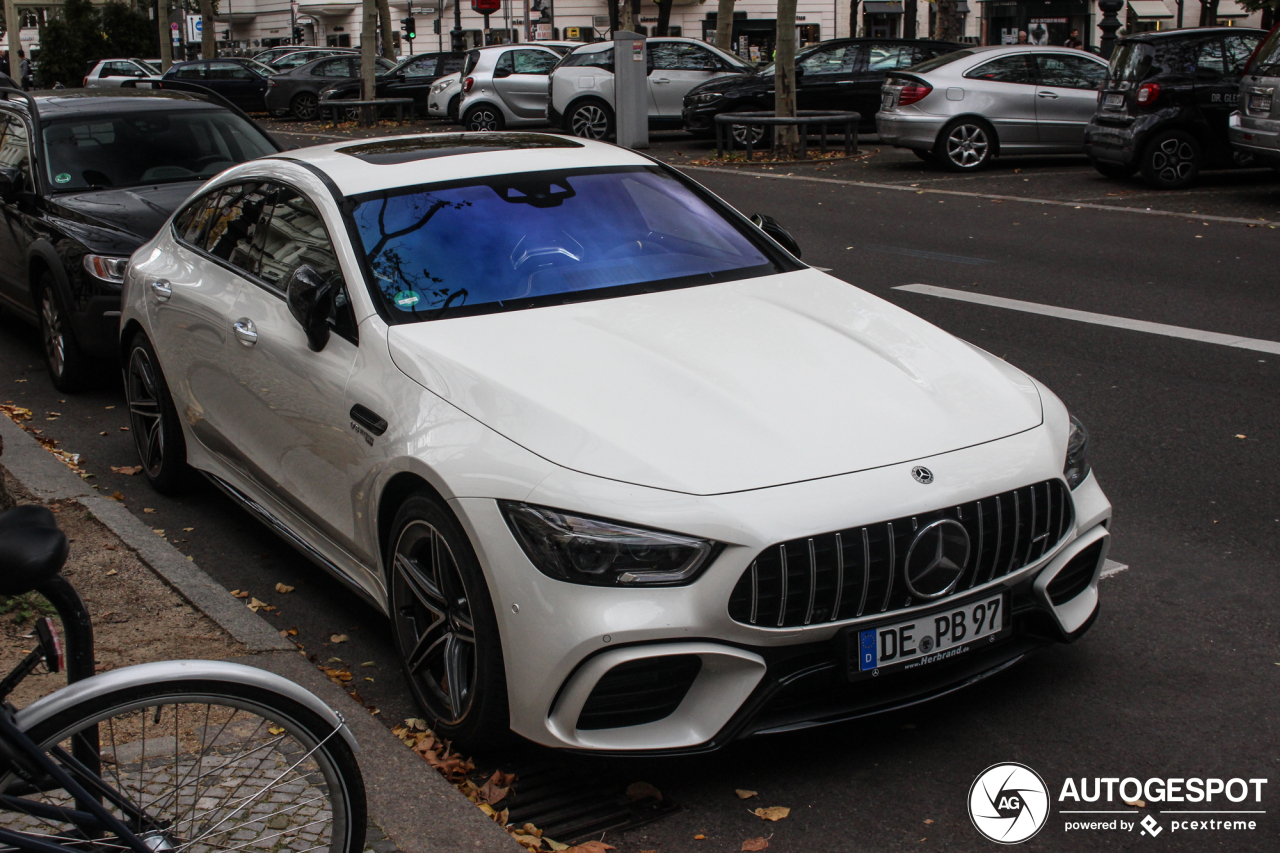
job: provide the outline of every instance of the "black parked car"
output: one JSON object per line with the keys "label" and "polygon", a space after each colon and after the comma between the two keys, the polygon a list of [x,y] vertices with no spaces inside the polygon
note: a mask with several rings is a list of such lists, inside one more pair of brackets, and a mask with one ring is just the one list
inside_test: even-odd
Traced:
{"label": "black parked car", "polygon": [[108,88],[49,92],[31,95],[12,89],[0,89],[0,139],[0,305],[40,326],[48,370],[57,389],[68,392],[83,386],[92,374],[91,364],[117,364],[121,286],[130,255],[159,230],[171,213],[210,177],[242,161],[280,152],[279,145],[241,112],[207,95]]}
{"label": "black parked car", "polygon": [[[360,77],[360,55],[342,55],[315,60],[292,70],[279,73],[272,78],[266,96],[266,106],[272,115],[280,117],[291,115],[299,120],[310,120],[318,117],[320,92],[338,82]],[[390,71],[395,66],[387,60],[378,57],[376,61],[376,72]]]}
{"label": "black parked car", "polygon": [[[439,77],[461,71],[466,59],[466,52],[437,52],[416,55],[403,61],[389,71],[377,74],[375,96],[379,98],[413,98],[415,110],[426,114],[431,86]],[[321,92],[321,99],[360,99],[361,82],[358,78],[333,84]]]}
{"label": "black parked car", "polygon": [[[851,110],[861,113],[860,130],[874,131],[876,113],[879,108],[881,89],[888,73],[966,47],[961,44],[922,40],[852,38],[826,41],[797,53],[797,107],[803,110]],[[723,112],[774,110],[774,65],[769,64],[750,74],[717,79],[693,88],[683,99],[684,129],[699,135],[714,134],[714,116]]]}
{"label": "black parked car", "polygon": [[1098,110],[1085,130],[1085,151],[1099,172],[1109,177],[1127,177],[1140,170],[1145,181],[1157,188],[1172,189],[1191,185],[1201,169],[1241,165],[1248,160],[1232,150],[1228,137],[1228,118],[1237,108],[1238,92],[1244,68],[1266,31],[1239,27],[1222,27],[1142,33],[1118,41],[1099,98]]}
{"label": "black parked car", "polygon": [[264,98],[269,86],[269,79],[276,74],[276,70],[255,60],[246,58],[226,58],[224,59],[194,61],[174,64],[162,77],[166,80],[176,80],[205,87],[246,111],[262,111],[264,107]]}

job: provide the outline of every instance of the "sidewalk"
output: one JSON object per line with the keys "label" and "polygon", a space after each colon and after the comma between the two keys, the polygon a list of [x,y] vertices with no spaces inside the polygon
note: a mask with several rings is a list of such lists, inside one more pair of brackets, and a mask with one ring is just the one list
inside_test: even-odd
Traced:
{"label": "sidewalk", "polygon": [[[42,503],[54,510],[73,544],[65,575],[77,586],[94,617],[98,667],[103,670],[154,660],[177,658],[226,659],[272,671],[302,685],[342,714],[362,748],[358,756],[367,789],[369,824],[366,849],[381,853],[453,853],[521,850],[510,836],[327,678],[274,629],[168,543],[164,531],[149,528],[117,502],[99,494],[7,416],[0,416],[0,470],[18,503]],[[0,617],[0,635],[9,640],[0,654],[0,662],[16,663],[24,629],[15,629],[10,617]],[[60,675],[30,678],[15,700],[22,705],[64,683]]]}

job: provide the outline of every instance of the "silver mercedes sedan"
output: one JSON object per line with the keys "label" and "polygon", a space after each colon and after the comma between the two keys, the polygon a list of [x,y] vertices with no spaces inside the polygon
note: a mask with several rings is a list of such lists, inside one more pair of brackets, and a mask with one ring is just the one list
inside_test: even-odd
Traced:
{"label": "silver mercedes sedan", "polygon": [[877,131],[884,142],[913,150],[923,161],[938,162],[950,170],[964,172],[981,170],[1000,154],[1083,153],[1083,132],[1097,107],[1097,91],[1108,70],[1104,60],[1078,49],[1016,45],[972,48],[953,52],[891,74],[882,90],[882,103],[876,117]]}

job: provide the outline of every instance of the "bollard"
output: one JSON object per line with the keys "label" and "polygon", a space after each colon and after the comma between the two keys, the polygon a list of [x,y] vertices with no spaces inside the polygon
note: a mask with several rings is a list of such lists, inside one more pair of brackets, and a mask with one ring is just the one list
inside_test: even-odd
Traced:
{"label": "bollard", "polygon": [[650,100],[646,43],[644,36],[627,30],[614,33],[614,97],[616,128],[616,141],[619,146],[632,149],[649,148],[648,129],[648,106]]}

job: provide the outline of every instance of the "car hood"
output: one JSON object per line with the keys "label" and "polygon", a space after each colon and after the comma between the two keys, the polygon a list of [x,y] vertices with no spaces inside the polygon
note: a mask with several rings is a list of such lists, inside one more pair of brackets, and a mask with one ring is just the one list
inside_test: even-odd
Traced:
{"label": "car hood", "polygon": [[103,252],[128,254],[156,234],[177,207],[203,185],[204,181],[196,180],[120,189],[110,189],[87,192],[59,194],[50,198],[50,215],[62,221],[62,225],[91,247]]}
{"label": "car hood", "polygon": [[392,360],[408,376],[504,436],[552,462],[580,472],[649,487],[701,495],[740,491],[842,474],[914,460],[998,439],[1036,427],[1043,420],[1039,393],[1027,375],[885,301],[813,269],[778,275],[636,296],[390,327],[389,344]]}

